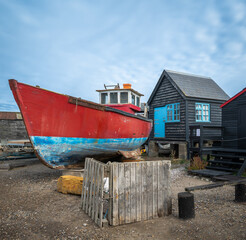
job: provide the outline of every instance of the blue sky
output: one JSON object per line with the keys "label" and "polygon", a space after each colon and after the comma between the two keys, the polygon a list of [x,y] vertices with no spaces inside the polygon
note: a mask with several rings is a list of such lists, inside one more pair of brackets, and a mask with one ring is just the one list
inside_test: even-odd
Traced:
{"label": "blue sky", "polygon": [[171,1],[159,0],[94,1],[76,0],[0,0],[0,111],[13,111],[18,110],[8,85],[8,79],[14,78],[21,82],[39,86],[43,88],[93,101],[98,102],[98,95],[94,90],[103,88],[103,84],[131,83],[134,89],[144,94],[143,101],[147,101],[161,74],[164,69],[186,72],[210,77],[214,79],[230,97],[246,87],[246,1],[226,0],[221,1],[175,0]]}

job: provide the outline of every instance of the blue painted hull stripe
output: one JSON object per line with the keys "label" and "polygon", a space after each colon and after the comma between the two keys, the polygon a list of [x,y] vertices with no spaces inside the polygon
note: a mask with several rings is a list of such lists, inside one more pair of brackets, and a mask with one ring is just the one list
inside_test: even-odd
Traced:
{"label": "blue painted hull stripe", "polygon": [[43,160],[47,162],[50,165],[55,167],[64,165],[70,165],[75,164],[80,161],[85,157],[88,156],[111,153],[115,153],[120,150],[125,151],[131,151],[136,149],[140,147],[148,138],[134,138],[102,139],[80,138],[51,137],[35,136],[30,137],[35,149]]}

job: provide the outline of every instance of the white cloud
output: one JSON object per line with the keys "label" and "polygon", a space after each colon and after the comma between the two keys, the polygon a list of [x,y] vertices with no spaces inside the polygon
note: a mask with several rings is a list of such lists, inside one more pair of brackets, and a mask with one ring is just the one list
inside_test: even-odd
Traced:
{"label": "white cloud", "polygon": [[[113,9],[111,6],[114,2],[101,2],[97,3],[80,1],[43,1],[39,9],[10,0],[8,13],[13,21],[9,24],[14,33],[16,23],[16,35],[7,34],[9,27],[8,23],[3,24],[0,33],[4,34],[2,46],[6,46],[1,56],[6,67],[0,71],[4,74],[4,82],[8,75],[12,75],[20,80],[33,85],[37,85],[55,91],[84,98],[89,100],[98,101],[98,96],[94,90],[103,88],[103,84],[132,83],[134,89],[145,94],[144,101],[148,99],[163,70],[167,69],[214,77],[222,87],[229,89],[228,84],[235,76],[235,71],[241,72],[242,76],[246,74],[244,69],[246,64],[245,51],[246,28],[242,22],[245,16],[239,9],[240,14],[236,17],[236,9],[232,10],[234,18],[230,19],[229,12],[231,5],[224,9],[209,0],[206,4],[196,3],[195,11],[192,5],[179,3],[178,7],[173,3],[166,2],[152,3],[147,1],[140,4],[133,4],[131,0],[115,4]],[[235,80],[240,86],[242,80]],[[0,102],[4,98],[0,96]]]}
{"label": "white cloud", "polygon": [[232,10],[232,15],[235,21],[236,22],[240,22],[244,20],[246,20],[245,17],[246,19],[246,6],[244,1],[244,3],[242,2],[233,1],[232,3],[231,1],[231,6],[230,6]]}
{"label": "white cloud", "polygon": [[31,10],[20,2],[18,1],[13,1],[9,0],[11,1],[1,1],[0,3],[4,6],[11,12],[13,13],[16,18],[20,21],[19,24],[35,25],[39,24],[38,23],[38,21],[36,17],[35,18],[32,12],[31,14]]}
{"label": "white cloud", "polygon": [[219,28],[221,25],[221,17],[219,12],[214,8],[211,7],[207,9],[205,15],[205,19],[206,19],[208,24],[212,27]]}
{"label": "white cloud", "polygon": [[246,42],[246,27],[240,27],[238,31],[239,31],[239,34],[242,39],[243,42]]}
{"label": "white cloud", "polygon": [[228,43],[227,42],[226,47],[225,56],[232,59],[239,58],[243,57],[244,52],[243,51],[243,44],[239,42],[233,41]]}

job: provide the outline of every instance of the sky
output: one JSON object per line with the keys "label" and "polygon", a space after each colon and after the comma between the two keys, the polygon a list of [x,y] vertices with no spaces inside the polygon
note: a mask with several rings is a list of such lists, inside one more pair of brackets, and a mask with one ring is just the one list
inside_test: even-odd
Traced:
{"label": "sky", "polygon": [[143,93],[142,102],[146,102],[151,94],[163,70],[167,69],[210,77],[231,97],[246,87],[246,1],[234,0],[201,1],[195,0],[126,0],[122,1],[94,0],[0,0],[0,111],[19,111],[8,85],[8,79],[13,79],[32,85],[38,85],[42,88],[96,102],[99,100],[98,94],[95,90],[104,88],[104,84],[131,83],[133,88],[139,92]]}

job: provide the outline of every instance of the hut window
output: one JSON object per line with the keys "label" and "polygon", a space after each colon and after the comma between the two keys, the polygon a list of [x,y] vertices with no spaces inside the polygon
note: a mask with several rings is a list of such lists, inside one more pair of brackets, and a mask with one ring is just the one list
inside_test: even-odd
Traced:
{"label": "hut window", "polygon": [[140,104],[140,99],[137,95],[136,100],[136,104],[139,108]]}
{"label": "hut window", "polygon": [[171,104],[167,105],[167,122],[180,122],[180,104],[178,103],[173,103],[175,104]]}
{"label": "hut window", "polygon": [[210,120],[210,104],[204,103],[197,103],[195,104],[196,112],[196,122],[209,122]]}
{"label": "hut window", "polygon": [[128,92],[121,92],[120,95],[120,103],[128,103]]}
{"label": "hut window", "polygon": [[101,104],[107,104],[108,102],[108,93],[101,93]]}
{"label": "hut window", "polygon": [[118,93],[116,92],[112,93],[110,93],[110,103],[113,104],[117,104],[118,102]]}
{"label": "hut window", "polygon": [[135,95],[133,94],[131,94],[132,100],[132,104],[135,105]]}

